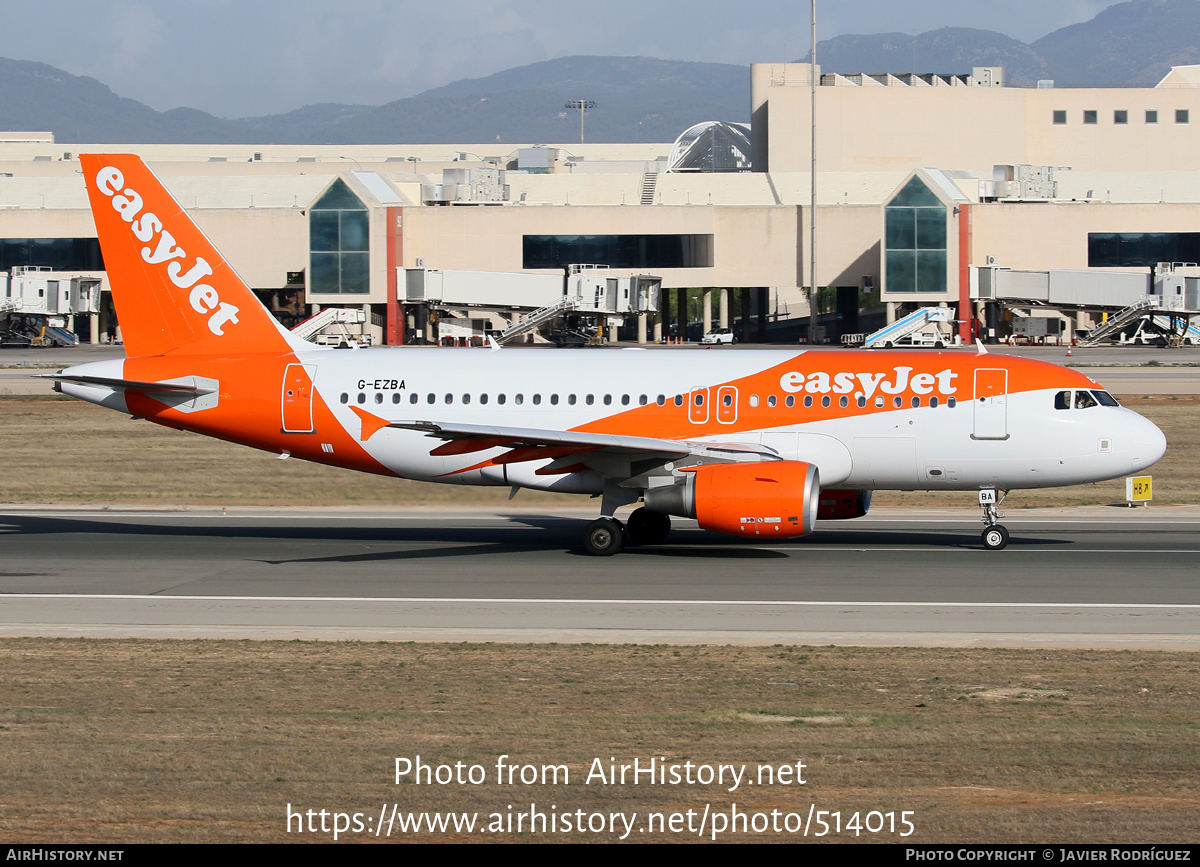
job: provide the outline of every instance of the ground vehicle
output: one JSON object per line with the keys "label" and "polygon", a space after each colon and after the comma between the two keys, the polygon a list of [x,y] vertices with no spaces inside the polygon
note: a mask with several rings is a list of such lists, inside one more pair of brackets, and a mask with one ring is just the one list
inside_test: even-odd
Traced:
{"label": "ground vehicle", "polygon": [[706,333],[700,341],[702,345],[732,345],[737,342],[736,338],[731,328],[717,328]]}
{"label": "ground vehicle", "polygon": [[[79,365],[51,375],[62,392],[136,417],[294,457],[367,472],[441,483],[533,488],[601,496],[601,516],[584,531],[589,554],[616,554],[626,533],[634,545],[660,542],[670,530],[670,515],[694,518],[706,529],[752,539],[785,539],[810,533],[818,518],[852,518],[867,513],[872,489],[982,490],[986,547],[1003,547],[1008,537],[995,510],[997,489],[1074,484],[1121,476],[1151,466],[1165,451],[1165,437],[1151,422],[1107,399],[1057,401],[1062,392],[1097,393],[1101,387],[1080,372],[1029,359],[962,353],[774,351],[707,352],[585,349],[554,357],[536,349],[332,348],[315,346],[288,332],[272,317],[140,159],[130,154],[80,157],[129,358]],[[614,516],[619,508],[640,502],[624,527]]]}

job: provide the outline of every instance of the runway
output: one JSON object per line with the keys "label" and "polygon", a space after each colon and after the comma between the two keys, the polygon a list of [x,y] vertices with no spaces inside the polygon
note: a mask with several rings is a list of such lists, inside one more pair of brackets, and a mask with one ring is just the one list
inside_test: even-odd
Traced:
{"label": "runway", "polygon": [[976,513],[884,511],[856,521],[821,523],[813,536],[787,543],[750,543],[705,533],[681,520],[665,545],[633,549],[611,559],[585,556],[578,539],[593,510],[565,510],[549,515],[514,509],[497,513],[462,509],[294,509],[185,510],[47,509],[24,507],[0,511],[0,635],[286,638],[345,640],[566,641],[771,644],[776,643],[1200,649],[1200,583],[1194,579],[1200,547],[1200,508],[1017,510],[1004,519],[1014,538],[1003,552],[982,549]]}

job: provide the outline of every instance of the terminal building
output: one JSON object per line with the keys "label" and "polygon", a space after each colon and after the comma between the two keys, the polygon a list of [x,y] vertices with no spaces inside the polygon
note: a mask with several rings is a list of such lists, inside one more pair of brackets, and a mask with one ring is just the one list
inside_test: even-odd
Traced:
{"label": "terminal building", "polygon": [[1200,67],[1176,67],[1153,88],[1006,87],[1001,67],[981,67],[963,75],[819,74],[816,90],[816,292],[809,287],[811,164],[810,68],[800,63],[751,66],[751,125],[700,122],[669,144],[311,146],[179,145],[58,145],[47,133],[0,133],[0,328],[6,341],[65,339],[53,327],[97,343],[119,336],[77,156],[78,151],[140,153],[248,283],[288,327],[305,326],[313,339],[355,339],[387,344],[480,342],[487,333],[509,340],[546,340],[578,326],[585,336],[643,341],[697,338],[712,327],[729,327],[742,340],[795,342],[816,316],[819,338],[831,342],[872,332],[917,308],[952,307],[946,339],[999,339],[1021,330],[1021,320],[1065,314],[1082,330],[1142,303],[1142,314],[1185,315],[1195,306],[1200,238]]}

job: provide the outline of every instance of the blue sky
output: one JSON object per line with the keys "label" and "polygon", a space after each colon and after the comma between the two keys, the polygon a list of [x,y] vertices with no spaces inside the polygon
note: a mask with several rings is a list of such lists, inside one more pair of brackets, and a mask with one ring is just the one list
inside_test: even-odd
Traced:
{"label": "blue sky", "polygon": [[[568,55],[644,55],[670,59],[745,64],[793,59],[808,54],[810,4],[796,0],[750,0],[739,5],[720,0],[610,0],[600,3],[566,3],[543,0],[460,0],[450,3],[369,0],[57,0],[0,0],[0,56],[45,62],[75,74],[95,77],[119,94],[163,110],[187,105],[225,117],[278,113],[319,102],[380,104],[459,79],[484,76],[504,69]],[[819,39],[850,33],[919,32],[950,26],[990,29],[1030,42],[1060,27],[1090,19],[1115,0],[840,0],[821,0],[818,17]]]}

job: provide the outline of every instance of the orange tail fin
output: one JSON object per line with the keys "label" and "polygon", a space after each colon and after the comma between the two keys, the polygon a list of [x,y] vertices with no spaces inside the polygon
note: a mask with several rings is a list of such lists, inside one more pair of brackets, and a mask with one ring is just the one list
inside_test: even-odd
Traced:
{"label": "orange tail fin", "polygon": [[299,344],[265,308],[139,156],[123,155],[80,155],[101,248],[128,355],[132,357],[159,355],[178,350],[193,354],[242,354],[254,352],[283,352]]}

